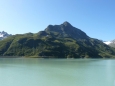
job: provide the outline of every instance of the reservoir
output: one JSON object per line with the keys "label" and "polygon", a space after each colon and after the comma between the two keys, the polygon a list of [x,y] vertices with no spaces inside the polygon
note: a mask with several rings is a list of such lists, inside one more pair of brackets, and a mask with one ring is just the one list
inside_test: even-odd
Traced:
{"label": "reservoir", "polygon": [[113,59],[47,59],[29,58],[0,58],[0,86],[115,86],[115,60]]}

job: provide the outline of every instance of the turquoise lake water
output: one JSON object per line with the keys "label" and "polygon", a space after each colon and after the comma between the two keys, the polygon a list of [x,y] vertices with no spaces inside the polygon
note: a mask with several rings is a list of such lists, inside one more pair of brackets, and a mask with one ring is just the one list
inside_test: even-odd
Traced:
{"label": "turquoise lake water", "polygon": [[0,86],[115,86],[115,60],[107,59],[40,59],[34,58],[36,59],[28,58],[30,59],[20,58],[0,58]]}

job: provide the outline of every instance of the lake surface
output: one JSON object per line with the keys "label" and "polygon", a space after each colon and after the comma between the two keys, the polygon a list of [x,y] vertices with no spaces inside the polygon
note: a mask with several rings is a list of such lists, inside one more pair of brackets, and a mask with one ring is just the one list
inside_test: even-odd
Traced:
{"label": "lake surface", "polygon": [[36,59],[28,58],[30,59],[18,58],[0,58],[0,86],[115,86],[115,60],[111,60],[93,59],[40,59],[34,58]]}

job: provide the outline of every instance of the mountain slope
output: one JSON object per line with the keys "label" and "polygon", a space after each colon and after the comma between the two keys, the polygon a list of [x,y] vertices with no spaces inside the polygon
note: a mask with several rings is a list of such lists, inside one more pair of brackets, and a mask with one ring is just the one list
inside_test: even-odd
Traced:
{"label": "mountain slope", "polygon": [[50,25],[43,31],[41,31],[35,34],[31,33],[23,34],[19,34],[9,37],[5,39],[0,42],[0,55],[9,56],[42,56],[45,58],[50,58],[48,57],[57,58],[100,58],[107,57],[105,58],[114,57],[115,53],[115,49],[111,47],[108,46],[101,41],[97,39],[90,38],[86,33],[77,28],[73,27],[70,23],[66,22],[62,23],[64,24],[58,25]]}

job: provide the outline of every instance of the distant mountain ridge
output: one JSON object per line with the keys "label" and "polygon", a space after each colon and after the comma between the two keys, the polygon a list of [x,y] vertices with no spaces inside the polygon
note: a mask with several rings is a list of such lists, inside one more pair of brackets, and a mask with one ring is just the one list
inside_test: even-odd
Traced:
{"label": "distant mountain ridge", "polygon": [[21,34],[14,35],[7,38],[1,41],[0,42],[0,55],[3,56],[28,56],[33,57],[54,58],[111,58],[115,57],[115,49],[105,44],[100,40],[89,37],[86,33],[81,30],[77,28],[72,26],[69,22],[65,22],[59,25],[49,25],[45,28],[46,29],[35,34],[31,33]]}
{"label": "distant mountain ridge", "polygon": [[115,48],[115,39],[111,41],[109,41],[103,42],[106,44],[110,46]]}
{"label": "distant mountain ridge", "polygon": [[109,45],[109,44],[113,42],[109,41],[104,41],[105,44]]}
{"label": "distant mountain ridge", "polygon": [[11,36],[11,34],[6,33],[8,32],[2,31],[0,33],[0,40],[7,38],[9,36]]}

